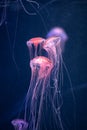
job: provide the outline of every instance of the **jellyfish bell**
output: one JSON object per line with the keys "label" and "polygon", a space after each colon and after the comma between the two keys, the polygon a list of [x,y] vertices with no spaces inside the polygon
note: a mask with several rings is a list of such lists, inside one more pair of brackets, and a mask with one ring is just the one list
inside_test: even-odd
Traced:
{"label": "jellyfish bell", "polygon": [[[36,37],[34,38],[33,38],[27,41],[27,43],[26,43],[28,47],[30,54],[30,59],[31,59],[37,56],[38,54],[37,54],[39,50],[39,54],[40,53],[41,49],[42,46],[44,41],[45,41],[45,39],[40,37]],[[38,51],[38,47],[39,45],[39,49]]]}
{"label": "jellyfish bell", "polygon": [[48,54],[48,58],[52,60],[51,61],[53,62],[54,65],[57,60],[58,55],[61,55],[61,50],[62,52],[61,48],[60,43],[61,45],[61,38],[59,37],[53,36],[55,37],[50,37],[44,42],[43,49],[45,49],[46,50]]}
{"label": "jellyfish bell", "polygon": [[39,46],[37,45],[41,43],[46,39],[40,37],[36,37],[34,38],[33,38],[28,41],[27,42],[27,46],[31,45],[29,44],[34,44],[35,47]]}
{"label": "jellyfish bell", "polygon": [[66,33],[63,28],[59,27],[55,27],[51,29],[48,33],[46,37],[48,38],[53,36],[60,37],[61,37],[61,38],[65,43],[68,39],[68,37]]}
{"label": "jellyfish bell", "polygon": [[48,33],[46,37],[49,38],[54,36],[62,38],[61,39],[61,45],[62,53],[64,51],[65,43],[68,39],[68,37],[64,29],[60,27],[55,27],[51,29]]}
{"label": "jellyfish bell", "polygon": [[25,120],[21,119],[15,119],[11,121],[12,125],[14,126],[15,130],[27,130],[28,126],[28,124]]}
{"label": "jellyfish bell", "polygon": [[47,47],[45,46],[49,47],[58,46],[60,44],[61,38],[59,37],[54,36],[49,38],[45,41],[44,46]]}
{"label": "jellyfish bell", "polygon": [[56,48],[60,48],[60,46],[61,38],[59,37],[51,37],[47,39],[44,43],[43,47],[46,51],[48,48],[54,51],[55,54],[55,50]]}
{"label": "jellyfish bell", "polygon": [[30,61],[30,66],[32,70],[33,71],[38,70],[38,74],[39,78],[42,78],[48,75],[50,72],[53,66],[53,65],[50,59],[47,58],[43,56],[39,56],[37,57],[36,57]]}

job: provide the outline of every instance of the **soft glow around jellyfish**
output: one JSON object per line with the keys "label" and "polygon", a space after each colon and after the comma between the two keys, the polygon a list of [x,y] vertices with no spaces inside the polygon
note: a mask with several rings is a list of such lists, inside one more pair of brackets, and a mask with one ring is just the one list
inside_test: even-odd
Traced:
{"label": "soft glow around jellyfish", "polygon": [[44,99],[46,95],[46,91],[48,87],[49,85],[50,87],[50,74],[53,67],[53,65],[51,61],[47,58],[42,56],[39,56],[35,58],[30,61],[30,65],[32,72],[31,80],[28,92],[26,97],[25,112],[25,120],[28,120],[30,125],[29,124],[29,129],[32,130],[40,130],[41,120],[43,118],[42,115],[42,110],[44,109],[43,105]]}
{"label": "soft glow around jellyfish", "polygon": [[28,123],[25,121],[21,119],[14,119],[16,120],[12,120],[12,122],[11,122],[15,129],[16,130],[27,130],[28,126]]}
{"label": "soft glow around jellyfish", "polygon": [[68,39],[68,37],[66,33],[63,28],[57,27],[52,28],[49,32],[48,31],[47,38],[54,37],[60,37],[61,39],[61,47],[62,51],[64,51],[65,43]]}
{"label": "soft glow around jellyfish", "polygon": [[[29,50],[30,55],[30,59],[31,59],[37,56],[39,51],[40,54],[41,47],[43,43],[45,40],[45,39],[40,37],[36,37],[34,38],[33,38],[27,41],[27,45]],[[39,49],[38,51],[38,47],[39,45]]]}

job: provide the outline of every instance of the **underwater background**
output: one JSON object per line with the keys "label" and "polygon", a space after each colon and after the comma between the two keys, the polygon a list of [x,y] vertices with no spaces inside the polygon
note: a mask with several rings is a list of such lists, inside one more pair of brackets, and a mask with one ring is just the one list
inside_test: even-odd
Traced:
{"label": "underwater background", "polygon": [[[34,37],[41,37],[46,38],[46,35],[50,29],[56,26],[61,27],[65,30],[68,36],[68,40],[66,43],[63,55],[63,58],[66,65],[72,81],[72,85],[75,96],[75,103],[73,102],[71,89],[70,88],[69,80],[64,69],[63,72],[63,85],[62,90],[63,102],[63,106],[61,112],[62,112],[61,117],[65,125],[65,130],[74,130],[73,112],[72,108],[72,104],[76,105],[75,106],[76,117],[75,118],[75,126],[76,130],[87,130],[87,0],[36,0],[39,4],[39,9],[36,4],[31,5],[31,2],[24,0],[23,4],[27,10],[30,14],[26,12],[21,4],[20,0],[1,0],[0,3],[0,130],[15,130],[11,124],[11,120],[16,119],[20,110],[23,106],[23,102],[29,86],[31,74],[31,70],[29,64],[29,54],[27,46],[26,41]],[[32,11],[36,15],[31,14]],[[48,115],[49,117],[49,112]]]}

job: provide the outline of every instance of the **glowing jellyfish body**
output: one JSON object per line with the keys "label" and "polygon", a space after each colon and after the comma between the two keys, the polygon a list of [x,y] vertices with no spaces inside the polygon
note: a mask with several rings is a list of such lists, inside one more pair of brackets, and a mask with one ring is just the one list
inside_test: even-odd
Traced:
{"label": "glowing jellyfish body", "polygon": [[47,39],[44,44],[43,48],[47,51],[48,54],[48,58],[52,61],[54,66],[53,68],[52,75],[52,79],[56,82],[54,82],[56,89],[58,88],[58,84],[57,83],[59,74],[59,70],[61,73],[61,69],[62,65],[61,67],[62,63],[62,53],[61,46],[59,45],[63,44],[61,42],[61,38],[59,37],[51,37]]}
{"label": "glowing jellyfish body", "polygon": [[12,122],[11,122],[15,129],[16,130],[27,130],[28,126],[28,123],[25,121],[21,119],[14,119],[16,120],[12,120]]}
{"label": "glowing jellyfish body", "polygon": [[[45,39],[40,37],[37,37],[33,38],[27,41],[27,45],[29,50],[30,55],[30,59],[31,59],[37,56],[39,51],[41,50],[41,47],[43,43],[45,40]],[[38,46],[39,46],[39,47],[38,48]]]}
{"label": "glowing jellyfish body", "polygon": [[59,27],[55,27],[53,28],[48,32],[47,37],[47,38],[55,36],[53,37],[61,37],[62,41],[66,42],[68,38],[68,37],[65,31],[63,31],[65,30]]}
{"label": "glowing jellyfish body", "polygon": [[51,61],[47,58],[42,56],[38,56],[40,57],[37,57],[30,61],[30,65],[32,69],[32,71],[40,70],[39,71],[38,76],[40,79],[43,78],[47,77],[51,70],[53,66]]}
{"label": "glowing jellyfish body", "polygon": [[[55,63],[59,61],[58,57],[59,59],[59,55],[61,55],[61,50],[60,46],[61,42],[61,38],[59,37],[51,37],[47,39],[44,43],[43,48],[47,51],[48,55],[48,58],[51,59],[54,65],[57,64]],[[58,52],[58,53],[57,54],[57,52]]]}
{"label": "glowing jellyfish body", "polygon": [[68,39],[68,37],[65,31],[63,31],[65,30],[59,27],[55,27],[53,28],[48,32],[47,37],[47,38],[54,37],[60,37],[61,39],[61,44],[62,42],[61,46],[60,44],[62,51],[64,51],[65,43]]}
{"label": "glowing jellyfish body", "polygon": [[[43,103],[44,97],[46,94],[46,90],[47,88],[50,84],[50,74],[53,67],[53,65],[51,61],[51,60],[48,59],[48,58],[41,56],[37,56],[39,57],[36,57],[30,61],[30,65],[32,72],[31,80],[28,92],[26,97],[25,112],[25,119],[28,120],[29,120],[29,124],[30,124],[29,126],[30,130],[39,130],[40,124],[41,114],[43,106]],[[29,116],[28,114],[29,111]]]}

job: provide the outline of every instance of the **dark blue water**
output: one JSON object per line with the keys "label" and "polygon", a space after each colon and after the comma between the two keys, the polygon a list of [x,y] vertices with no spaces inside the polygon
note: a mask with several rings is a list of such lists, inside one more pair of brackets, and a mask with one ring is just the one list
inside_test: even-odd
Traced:
{"label": "dark blue water", "polygon": [[0,3],[0,18],[2,23],[0,27],[0,130],[13,130],[11,123],[10,123],[12,119],[16,118],[19,112],[22,107],[24,98],[28,89],[29,84],[30,80],[31,72],[29,65],[29,56],[28,49],[26,45],[26,41],[33,37],[39,36],[45,38],[48,31],[53,27],[58,26],[64,28],[69,38],[66,44],[64,54],[63,52],[63,57],[68,70],[69,71],[75,96],[75,103],[73,103],[72,94],[69,84],[69,81],[67,77],[66,71],[64,69],[64,84],[62,89],[63,93],[63,102],[62,113],[61,117],[64,123],[65,130],[74,130],[74,123],[73,119],[72,102],[75,106],[76,115],[75,119],[76,125],[75,124],[76,130],[87,130],[87,74],[87,0],[71,0],[67,1],[61,0],[55,0],[50,2],[48,1],[36,0],[40,5],[39,10],[36,5],[33,4],[34,8],[25,0],[23,4],[29,12],[33,12],[37,15],[28,15],[21,6],[20,2],[8,0],[6,4],[5,12],[3,14],[3,3]]}

